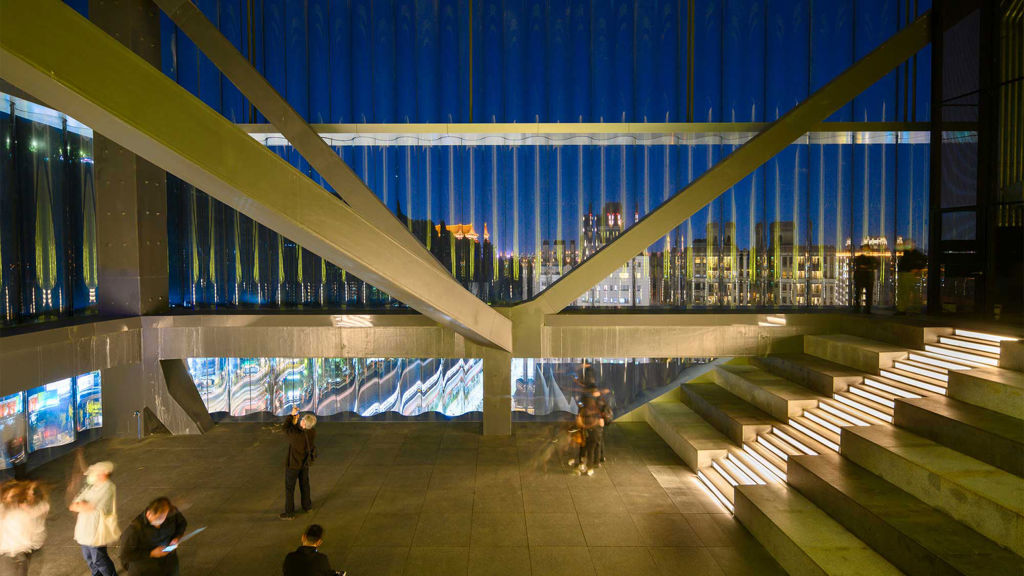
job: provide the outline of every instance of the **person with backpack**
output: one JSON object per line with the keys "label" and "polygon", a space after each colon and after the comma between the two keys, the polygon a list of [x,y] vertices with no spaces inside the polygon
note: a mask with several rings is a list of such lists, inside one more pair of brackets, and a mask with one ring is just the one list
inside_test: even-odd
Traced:
{"label": "person with backpack", "polygon": [[290,520],[295,518],[294,496],[296,481],[298,481],[303,513],[312,510],[312,503],[310,493],[309,468],[317,456],[317,450],[315,442],[316,432],[314,428],[317,420],[315,415],[311,414],[300,415],[297,408],[293,407],[291,414],[286,417],[283,428],[288,442],[288,449],[286,458],[285,495],[285,510],[279,517],[283,520]]}

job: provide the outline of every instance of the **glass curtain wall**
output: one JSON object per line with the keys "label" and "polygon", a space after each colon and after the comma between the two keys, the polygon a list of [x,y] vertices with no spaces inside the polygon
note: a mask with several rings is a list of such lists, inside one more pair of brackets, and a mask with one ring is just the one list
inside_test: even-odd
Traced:
{"label": "glass curtain wall", "polygon": [[96,313],[98,283],[96,225],[96,193],[93,175],[93,137],[91,129],[54,110],[0,92],[0,254],[0,315],[3,327]]}
{"label": "glass curtain wall", "polygon": [[[692,0],[608,3],[494,2],[408,2],[295,3],[267,0],[259,2],[200,2],[200,7],[304,117],[312,123],[532,122],[708,122],[705,137],[606,135],[524,143],[511,136],[504,142],[451,138],[411,145],[400,134],[372,141],[335,142],[338,153],[462,284],[487,303],[502,305],[531,299],[745,142],[714,124],[773,122],[930,7],[929,1],[856,0],[816,3],[805,0]],[[577,307],[756,308],[842,306],[849,302],[851,258],[863,253],[876,261],[876,305],[894,306],[897,261],[909,249],[926,250],[927,139],[900,123],[928,122],[930,53],[927,48],[833,115],[831,122],[883,122],[881,131],[860,132],[852,126],[803,138],[576,300]],[[261,123],[265,120],[165,16],[162,31],[164,72],[232,121]],[[179,252],[186,269],[171,273],[195,285],[207,271],[193,256],[190,239]],[[226,285],[217,296],[172,297],[172,303],[192,307],[230,304],[235,288]],[[259,289],[251,304],[268,307],[306,305],[306,296],[284,297]],[[313,178],[317,176],[280,138],[264,141]],[[214,212],[213,228],[231,230],[237,215]],[[383,296],[361,300],[357,306],[391,308],[395,302]],[[268,232],[266,245],[304,252]],[[354,306],[346,296],[333,295],[334,306]],[[292,279],[314,277],[289,264]],[[172,198],[170,213],[183,208]]]}
{"label": "glass curtain wall", "polygon": [[435,418],[463,417],[477,420],[482,412],[483,392],[482,359],[335,358],[188,358],[188,369],[209,412],[219,419],[265,420],[286,415],[294,408],[334,419],[365,418],[399,419],[416,417]]}

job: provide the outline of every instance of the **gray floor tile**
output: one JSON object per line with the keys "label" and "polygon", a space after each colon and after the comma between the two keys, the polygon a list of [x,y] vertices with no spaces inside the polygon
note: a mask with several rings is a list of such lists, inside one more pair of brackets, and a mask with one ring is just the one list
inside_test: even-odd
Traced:
{"label": "gray floor tile", "polygon": [[529,543],[530,547],[541,546],[584,546],[586,543],[577,514],[540,513],[526,514],[526,524]]}
{"label": "gray floor tile", "polygon": [[445,513],[421,514],[413,541],[413,547],[426,546],[445,546],[452,547],[469,546],[470,542],[472,522],[472,513],[462,512],[464,513]]}
{"label": "gray floor tile", "polygon": [[593,576],[594,570],[588,548],[583,546],[576,547],[558,546],[531,546],[530,550],[532,571],[533,576]]}
{"label": "gray floor tile", "polygon": [[526,546],[528,542],[525,515],[517,513],[478,513],[473,513],[471,544],[473,546],[499,547]]}
{"label": "gray floor tile", "polygon": [[706,548],[694,547],[651,547],[649,550],[659,570],[658,574],[665,576],[676,576],[683,572],[688,576],[724,576],[711,554]]}
{"label": "gray floor tile", "polygon": [[464,576],[468,573],[469,557],[469,547],[419,547],[415,546],[410,549],[404,574],[422,576]]}
{"label": "gray floor tile", "polygon": [[530,549],[524,546],[506,547],[478,546],[474,544],[470,549],[468,576],[525,576],[530,575],[532,571],[530,557]]}
{"label": "gray floor tile", "polygon": [[[597,576],[617,576],[627,574],[631,576],[655,576],[659,574],[658,569],[647,547],[596,547],[591,545],[589,549],[592,563]],[[688,574],[685,569],[679,573]]]}
{"label": "gray floor tile", "polygon": [[684,546],[699,546],[703,545],[682,514],[634,514],[632,517],[644,543],[649,546],[673,547]]}

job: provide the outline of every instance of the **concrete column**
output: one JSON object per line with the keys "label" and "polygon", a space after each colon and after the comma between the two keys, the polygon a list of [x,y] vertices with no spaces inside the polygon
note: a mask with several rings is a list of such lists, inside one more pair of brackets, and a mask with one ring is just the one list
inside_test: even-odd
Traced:
{"label": "concrete column", "polygon": [[503,350],[471,344],[467,344],[466,357],[483,357],[484,388],[483,395],[483,435],[511,435],[511,354]]}
{"label": "concrete column", "polygon": [[[167,310],[168,281],[166,213],[166,173],[99,134],[94,138],[95,175],[97,202],[97,215],[99,278],[98,302],[100,313],[106,315],[137,315],[157,313]],[[161,62],[159,12],[155,5],[147,0],[92,0],[89,7],[90,19],[98,26],[154,66],[159,67]]]}

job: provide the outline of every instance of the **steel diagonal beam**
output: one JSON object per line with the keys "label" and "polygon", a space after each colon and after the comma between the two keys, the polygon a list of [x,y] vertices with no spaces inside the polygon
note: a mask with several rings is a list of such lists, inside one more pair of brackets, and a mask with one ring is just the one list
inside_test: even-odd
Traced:
{"label": "steel diagonal beam", "polygon": [[739,148],[734,151],[617,238],[557,281],[533,300],[519,306],[522,314],[527,310],[543,314],[556,313],[614,272],[618,267],[644,250],[703,207],[758,168],[911,56],[928,44],[930,37],[930,14],[926,14],[896,34]]}
{"label": "steel diagonal beam", "polygon": [[443,269],[441,265],[350,168],[252,65],[201,11],[191,0],[153,0],[195,44],[200,50],[269,121],[310,164],[325,181],[362,217],[399,242],[408,245],[409,251],[431,264]]}
{"label": "steel diagonal beam", "polygon": [[511,321],[468,292],[441,268],[425,261],[409,246],[391,237],[136,55],[62,3],[55,0],[0,0],[0,77],[79,120],[142,157],[198,187],[227,204],[382,289],[427,316],[482,344],[511,349]]}

